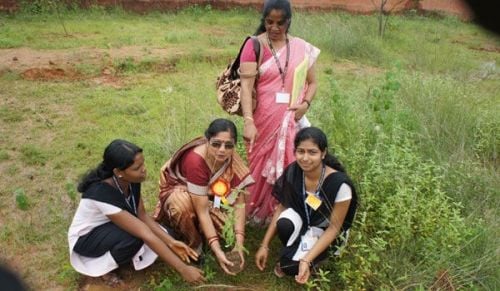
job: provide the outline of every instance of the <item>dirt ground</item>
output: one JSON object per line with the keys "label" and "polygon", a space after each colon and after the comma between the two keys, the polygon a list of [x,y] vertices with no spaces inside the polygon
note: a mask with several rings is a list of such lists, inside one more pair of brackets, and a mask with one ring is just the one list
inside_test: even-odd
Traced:
{"label": "dirt ground", "polygon": [[[60,50],[36,50],[29,48],[0,49],[0,75],[8,72],[18,74],[24,79],[29,80],[55,81],[60,80],[75,80],[90,79],[98,85],[107,85],[118,88],[123,85],[121,81],[117,76],[112,64],[113,60],[120,59],[131,58],[138,61],[146,56],[161,59],[176,53],[166,49],[158,48],[148,48],[146,52],[144,47],[136,46],[107,49],[84,48]],[[98,68],[102,68],[99,75],[87,76],[78,71],[78,66],[82,64],[93,66],[94,64]]]}

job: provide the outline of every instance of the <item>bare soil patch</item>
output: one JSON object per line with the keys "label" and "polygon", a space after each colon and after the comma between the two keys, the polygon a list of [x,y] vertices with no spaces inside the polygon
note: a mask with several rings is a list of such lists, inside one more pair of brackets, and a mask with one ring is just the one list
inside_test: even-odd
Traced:
{"label": "bare soil patch", "polygon": [[[24,80],[39,81],[67,81],[88,80],[97,85],[103,85],[118,88],[123,87],[125,83],[119,73],[120,69],[119,65],[115,68],[117,61],[129,59],[137,63],[146,58],[159,60],[151,64],[151,70],[160,73],[166,73],[175,70],[175,65],[170,62],[167,58],[178,59],[182,53],[179,50],[170,48],[153,48],[137,46],[130,46],[128,47],[114,48],[108,49],[86,48],[55,50],[37,50],[29,48],[0,49],[0,75],[7,73],[19,74]],[[99,73],[90,75],[81,72],[78,67],[82,65],[95,69]]]}
{"label": "bare soil patch", "polygon": [[127,46],[129,47],[113,48],[108,49],[90,48],[64,49],[58,50],[38,50],[24,47],[20,48],[4,49],[0,49],[0,71],[7,69],[17,72],[23,71],[32,68],[37,68],[49,66],[55,66],[61,68],[71,67],[77,64],[83,63],[92,64],[97,64],[114,59],[118,59],[130,57],[136,60],[146,57],[152,57],[165,58],[169,56],[175,56],[181,54],[180,50],[173,48],[153,48],[138,46]]}
{"label": "bare soil patch", "polygon": [[470,40],[469,40],[462,38],[459,38],[452,40],[452,43],[466,46],[469,49],[473,50],[491,52],[496,53],[500,53],[500,47],[496,44],[492,42],[486,42],[480,46],[470,44]]}
{"label": "bare soil patch", "polygon": [[26,70],[21,74],[24,79],[29,80],[46,80],[44,81],[53,80],[71,80],[80,79],[79,74],[71,70],[65,70],[61,68],[33,68]]}
{"label": "bare soil patch", "polygon": [[147,280],[146,276],[144,271],[134,271],[132,267],[126,266],[128,267],[122,267],[114,271],[123,281],[120,285],[113,287],[107,285],[105,281],[100,277],[92,277],[81,275],[78,286],[78,290],[83,291],[101,291],[116,290],[120,291],[131,290],[140,290],[142,283],[146,282]]}

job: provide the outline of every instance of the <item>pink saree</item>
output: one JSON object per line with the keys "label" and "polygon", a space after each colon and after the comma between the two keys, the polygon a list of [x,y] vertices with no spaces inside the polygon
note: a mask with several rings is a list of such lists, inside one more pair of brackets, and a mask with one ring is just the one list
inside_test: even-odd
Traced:
{"label": "pink saree", "polygon": [[[276,103],[275,97],[277,92],[281,91],[282,82],[279,71],[274,58],[272,57],[262,63],[259,69],[260,76],[256,87],[257,93],[257,106],[253,116],[255,125],[258,131],[258,136],[255,142],[251,153],[247,150],[250,172],[256,183],[249,187],[250,195],[246,210],[248,217],[258,224],[265,223],[270,220],[277,202],[271,194],[273,184],[283,172],[284,168],[294,161],[293,142],[297,129],[293,111],[287,110],[288,104]],[[319,49],[299,38],[294,37],[290,39],[290,50],[289,65],[285,80],[285,91],[291,95],[295,68],[308,56],[309,60],[309,68],[313,65],[320,53]],[[277,52],[282,66],[286,61],[286,45]],[[307,88],[307,83],[298,97],[298,104],[302,101]]]}

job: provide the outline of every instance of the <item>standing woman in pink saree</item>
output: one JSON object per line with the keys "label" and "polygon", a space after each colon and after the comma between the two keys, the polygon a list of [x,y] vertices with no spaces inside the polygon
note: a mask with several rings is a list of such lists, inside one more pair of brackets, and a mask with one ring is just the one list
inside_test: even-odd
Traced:
{"label": "standing woman in pink saree", "polygon": [[[294,161],[293,148],[293,141],[299,128],[308,124],[305,114],[310,106],[316,91],[317,86],[314,69],[314,64],[320,52],[318,48],[297,37],[288,34],[292,15],[290,2],[286,0],[267,0],[264,5],[261,23],[256,33],[261,46],[260,60],[256,60],[252,41],[248,41],[245,45],[241,57],[240,72],[242,88],[241,92],[241,103],[244,120],[244,135],[251,174],[256,182],[253,186],[249,187],[250,195],[247,205],[247,214],[254,223],[261,224],[267,224],[277,203],[271,194],[272,187],[277,178],[283,173],[284,168]],[[296,77],[302,72],[305,78]]]}

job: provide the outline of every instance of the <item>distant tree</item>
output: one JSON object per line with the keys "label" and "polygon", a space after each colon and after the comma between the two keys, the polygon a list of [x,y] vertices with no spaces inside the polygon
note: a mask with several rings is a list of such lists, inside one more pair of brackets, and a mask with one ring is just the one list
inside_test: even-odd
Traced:
{"label": "distant tree", "polygon": [[69,36],[69,34],[66,28],[63,16],[62,16],[60,11],[63,6],[64,8],[65,3],[61,0],[49,0],[48,2],[55,11],[58,20],[63,28],[65,35],[65,36]]}
{"label": "distant tree", "polygon": [[[383,38],[388,20],[390,15],[394,9],[403,4],[406,6],[407,2],[412,2],[412,7],[417,7],[420,0],[399,0],[395,1],[383,0],[371,0],[372,4],[377,8],[378,12],[378,35]],[[392,2],[390,6],[388,2]]]}

